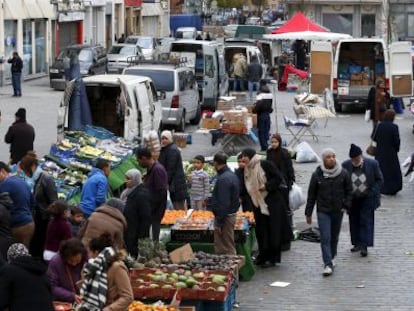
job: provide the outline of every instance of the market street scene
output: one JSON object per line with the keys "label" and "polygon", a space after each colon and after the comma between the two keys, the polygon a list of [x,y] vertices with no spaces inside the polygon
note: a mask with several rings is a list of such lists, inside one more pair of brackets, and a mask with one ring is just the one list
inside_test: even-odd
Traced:
{"label": "market street scene", "polygon": [[409,1],[364,1],[358,2],[253,0],[249,2],[203,1],[63,1],[23,0],[20,10],[9,0],[3,0],[0,10],[0,152],[0,310],[232,311],[237,310],[414,310],[414,302],[409,285],[414,275],[414,233],[412,229],[414,173],[414,148],[413,41],[411,17],[414,7]]}

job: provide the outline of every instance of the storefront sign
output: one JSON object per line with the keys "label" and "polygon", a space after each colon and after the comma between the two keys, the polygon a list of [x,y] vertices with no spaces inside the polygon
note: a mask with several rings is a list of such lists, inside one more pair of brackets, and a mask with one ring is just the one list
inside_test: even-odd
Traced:
{"label": "storefront sign", "polygon": [[142,0],[125,0],[125,6],[128,7],[141,7],[142,5]]}

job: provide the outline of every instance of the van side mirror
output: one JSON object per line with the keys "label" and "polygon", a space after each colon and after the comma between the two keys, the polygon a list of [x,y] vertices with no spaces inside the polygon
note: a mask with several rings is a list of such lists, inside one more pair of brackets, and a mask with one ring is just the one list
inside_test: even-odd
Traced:
{"label": "van side mirror", "polygon": [[165,100],[166,96],[166,95],[165,91],[157,91],[157,99],[160,100]]}

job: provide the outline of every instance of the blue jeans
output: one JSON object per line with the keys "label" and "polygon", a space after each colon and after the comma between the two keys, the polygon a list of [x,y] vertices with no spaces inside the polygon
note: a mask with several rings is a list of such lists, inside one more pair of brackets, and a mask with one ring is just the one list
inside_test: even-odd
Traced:
{"label": "blue jeans", "polygon": [[252,96],[253,94],[253,90],[255,90],[257,92],[259,89],[259,82],[257,81],[258,82],[252,81],[248,81],[248,85],[249,97],[252,102],[253,98]]}
{"label": "blue jeans", "polygon": [[271,127],[270,114],[268,113],[260,113],[259,115],[258,113],[258,118],[257,123],[259,140],[261,148],[261,152],[267,150],[268,146],[270,127]]}
{"label": "blue jeans", "polygon": [[13,73],[12,72],[12,77],[13,95],[16,96],[21,96],[21,73],[17,72]]}
{"label": "blue jeans", "polygon": [[320,232],[321,244],[321,248],[324,265],[332,267],[332,260],[337,254],[337,248],[341,226],[342,224],[343,212],[338,211],[326,213],[324,212],[317,212],[318,223]]}
{"label": "blue jeans", "polygon": [[238,91],[238,85],[240,90],[240,91],[244,91],[244,79],[241,77],[236,76],[233,81],[233,91]]}

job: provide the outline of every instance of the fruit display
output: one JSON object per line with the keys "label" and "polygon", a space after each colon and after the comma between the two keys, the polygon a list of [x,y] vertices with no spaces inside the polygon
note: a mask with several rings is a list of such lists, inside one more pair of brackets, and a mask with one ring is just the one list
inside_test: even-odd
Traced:
{"label": "fruit display", "polygon": [[128,307],[128,311],[179,311],[174,307],[157,305],[148,305],[143,303],[139,301],[133,301]]}
{"label": "fruit display", "polygon": [[214,218],[214,214],[210,211],[203,211],[199,210],[197,211],[193,211],[190,216],[190,218],[202,218],[208,220],[212,219]]}
{"label": "fruit display", "polygon": [[224,271],[192,270],[176,269],[132,269],[130,273],[131,284],[133,289],[135,298],[139,299],[143,298],[152,299],[156,298],[171,299],[174,295],[176,291],[179,291],[181,298],[186,299],[215,300],[224,301],[230,288],[232,279],[232,274],[228,272]]}
{"label": "fruit display", "polygon": [[236,216],[239,217],[244,217],[248,218],[249,224],[251,225],[255,224],[254,212],[253,214],[253,212],[246,212],[238,211],[237,213],[236,211]]}
{"label": "fruit display", "polygon": [[166,264],[170,263],[168,252],[167,252],[163,243],[156,242],[151,239],[147,238],[145,239],[140,239],[138,242],[139,255],[136,262],[133,266],[135,268],[152,267],[156,267],[161,264]]}
{"label": "fruit display", "polygon": [[164,216],[161,221],[161,224],[164,225],[173,225],[178,219],[183,218],[186,216],[186,211],[182,210],[166,210]]}
{"label": "fruit display", "polygon": [[213,222],[211,218],[207,219],[208,218],[194,218],[190,217],[192,218],[178,218],[176,222],[172,228],[174,230],[213,230]]}

